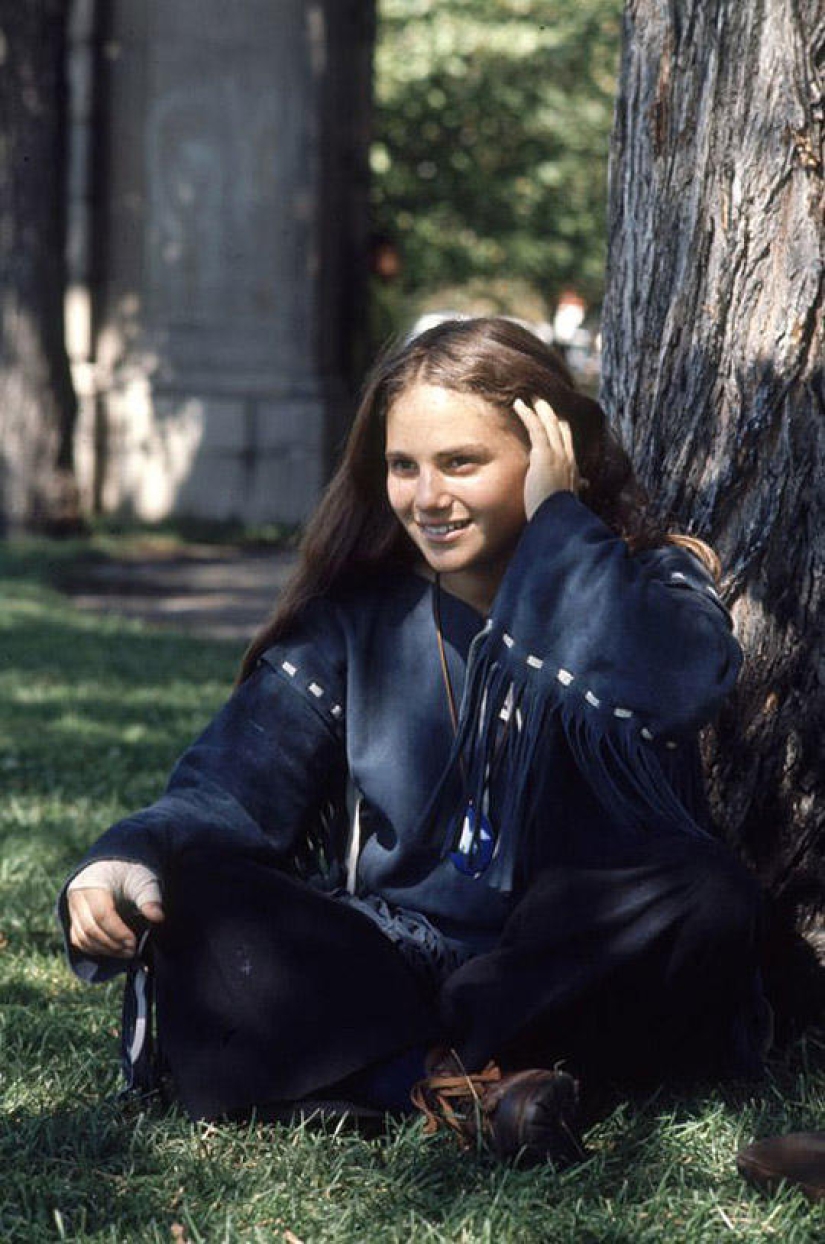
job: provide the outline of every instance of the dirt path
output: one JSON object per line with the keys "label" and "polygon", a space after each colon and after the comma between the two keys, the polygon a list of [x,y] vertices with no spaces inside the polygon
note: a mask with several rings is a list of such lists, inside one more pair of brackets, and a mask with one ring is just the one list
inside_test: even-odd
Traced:
{"label": "dirt path", "polygon": [[87,566],[65,590],[79,608],[140,619],[154,626],[169,628],[210,639],[247,640],[271,611],[278,593],[293,566],[295,555],[291,552],[196,545],[186,547],[185,551],[148,551],[123,560]]}

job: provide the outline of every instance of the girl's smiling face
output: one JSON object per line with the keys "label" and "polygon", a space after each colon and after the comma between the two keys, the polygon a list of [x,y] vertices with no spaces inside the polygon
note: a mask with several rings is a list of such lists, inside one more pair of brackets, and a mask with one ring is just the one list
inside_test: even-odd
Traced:
{"label": "girl's smiling face", "polygon": [[520,435],[515,414],[510,428],[497,408],[479,396],[418,382],[402,392],[388,410],[386,436],[387,489],[390,506],[431,570],[439,574],[445,588],[486,614],[525,524],[524,483],[530,454]]}

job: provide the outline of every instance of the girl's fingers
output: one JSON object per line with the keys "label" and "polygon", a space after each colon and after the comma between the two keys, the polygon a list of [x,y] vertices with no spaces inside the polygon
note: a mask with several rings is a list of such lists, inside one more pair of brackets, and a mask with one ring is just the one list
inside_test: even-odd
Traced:
{"label": "girl's fingers", "polygon": [[71,921],[70,930],[70,942],[83,952],[128,958],[135,950],[135,937],[133,932],[118,915],[110,892],[101,889],[78,890],[68,896]]}
{"label": "girl's fingers", "polygon": [[560,431],[566,452],[571,461],[575,461],[575,453],[573,444],[572,433],[569,423],[565,420],[558,421]]}
{"label": "girl's fingers", "polygon": [[165,915],[162,905],[157,902],[148,902],[143,904],[139,908],[140,914],[151,923],[160,923],[164,921]]}
{"label": "girl's fingers", "polygon": [[541,446],[545,431],[544,426],[536,412],[521,399],[516,399],[513,408],[527,430],[533,447]]}
{"label": "girl's fingers", "polygon": [[558,423],[558,418],[552,406],[544,399],[538,398],[533,400],[533,408],[541,420],[548,433],[556,428]]}
{"label": "girl's fingers", "polygon": [[[536,399],[532,407],[520,399],[515,399],[514,408],[527,428],[534,446],[545,440],[556,453],[562,453],[571,463],[575,464],[575,454],[570,426],[568,422],[559,418],[549,403],[543,399]],[[543,430],[544,438],[540,437]]]}
{"label": "girl's fingers", "polygon": [[555,450],[563,454],[567,461],[576,480],[578,479],[578,471],[571,429],[569,422],[558,417],[550,404],[543,399],[536,399],[535,408],[547,432],[548,440]]}
{"label": "girl's fingers", "polygon": [[559,420],[559,426],[569,466],[571,490],[578,495],[581,487],[581,478],[579,474],[578,465],[573,444],[572,431],[568,422],[564,420]]}
{"label": "girl's fingers", "polygon": [[85,954],[97,957],[131,959],[135,952],[135,943],[121,944],[100,936],[77,929],[73,931],[70,941],[73,947]]}
{"label": "girl's fingers", "polygon": [[555,491],[569,490],[577,495],[581,487],[571,428],[568,422],[559,418],[548,401],[537,397],[531,405],[518,398],[514,403],[514,410],[528,431],[531,444],[531,463],[525,483],[526,510],[529,517],[543,498]]}

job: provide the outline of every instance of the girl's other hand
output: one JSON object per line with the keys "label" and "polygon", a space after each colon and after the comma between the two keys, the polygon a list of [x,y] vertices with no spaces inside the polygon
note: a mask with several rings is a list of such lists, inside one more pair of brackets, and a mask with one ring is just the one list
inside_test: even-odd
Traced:
{"label": "girl's other hand", "polygon": [[68,887],[67,900],[70,919],[69,939],[72,946],[87,955],[131,959],[137,951],[137,938],[135,931],[123,918],[122,913],[135,912],[151,924],[159,924],[164,918],[159,881],[155,873],[144,865],[120,860],[102,860],[89,865],[74,878]]}
{"label": "girl's other hand", "polygon": [[528,521],[547,497],[558,491],[570,491],[577,495],[582,483],[577,466],[570,427],[567,422],[558,418],[550,404],[542,399],[536,399],[532,407],[518,398],[513,408],[527,430],[531,445],[529,465],[524,485],[526,514]]}

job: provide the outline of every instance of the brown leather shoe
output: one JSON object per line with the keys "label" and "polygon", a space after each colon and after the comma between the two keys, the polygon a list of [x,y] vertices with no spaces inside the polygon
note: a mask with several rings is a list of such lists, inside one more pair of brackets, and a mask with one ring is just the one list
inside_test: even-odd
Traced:
{"label": "brown leather shoe", "polygon": [[464,1071],[456,1055],[439,1058],[429,1075],[414,1086],[411,1095],[412,1103],[426,1115],[425,1134],[431,1134],[443,1125],[452,1129],[464,1147],[480,1142],[487,1143],[501,1160],[517,1159],[521,1165],[536,1165],[548,1160],[563,1167],[587,1156],[577,1128],[579,1085],[569,1074],[558,1070],[532,1069],[504,1075],[492,1061],[479,1073],[469,1074]]}
{"label": "brown leather shoe", "polygon": [[812,1200],[825,1199],[825,1131],[792,1133],[771,1137],[753,1143],[741,1150],[737,1156],[737,1168],[742,1175],[762,1191],[773,1193],[784,1183],[798,1187]]}

